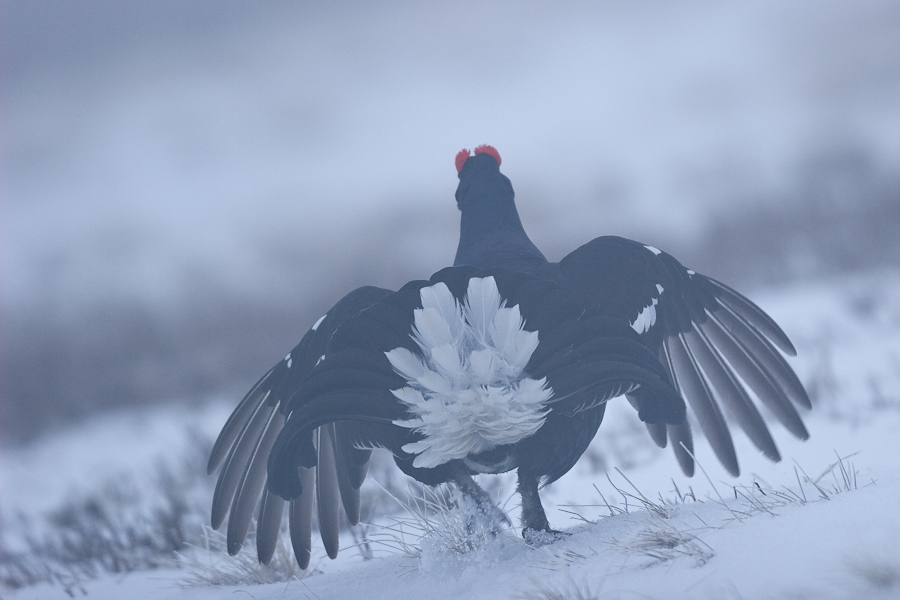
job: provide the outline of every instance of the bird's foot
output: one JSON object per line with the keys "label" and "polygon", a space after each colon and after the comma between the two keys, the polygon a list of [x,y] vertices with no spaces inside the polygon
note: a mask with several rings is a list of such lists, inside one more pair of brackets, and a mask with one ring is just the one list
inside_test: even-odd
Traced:
{"label": "bird's foot", "polygon": [[541,530],[525,527],[521,533],[525,541],[529,546],[538,547],[549,545],[566,538],[572,534],[551,529]]}
{"label": "bird's foot", "polygon": [[501,533],[503,529],[511,527],[512,523],[506,514],[495,504],[491,498],[472,478],[468,471],[463,467],[462,463],[457,462],[455,466],[454,481],[459,492],[455,502],[466,516],[467,531],[474,534],[477,529],[486,530],[490,535],[495,536]]}
{"label": "bird's foot", "polygon": [[506,514],[491,501],[487,497],[479,499],[468,495],[462,495],[461,500],[463,500],[461,508],[466,516],[466,529],[472,534],[479,530],[487,531],[492,536],[498,535],[505,529],[511,527],[512,523]]}

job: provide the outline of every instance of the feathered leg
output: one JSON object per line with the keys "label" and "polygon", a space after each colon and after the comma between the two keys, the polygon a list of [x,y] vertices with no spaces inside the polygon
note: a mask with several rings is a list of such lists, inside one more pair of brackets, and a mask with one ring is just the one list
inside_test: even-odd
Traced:
{"label": "feathered leg", "polygon": [[532,474],[520,468],[518,472],[518,490],[522,502],[521,506],[522,534],[527,543],[537,546],[551,543],[565,535],[564,533],[551,529],[540,499],[538,490],[540,477]]}
{"label": "feathered leg", "polygon": [[476,483],[464,465],[458,462],[454,462],[451,468],[452,475],[451,479],[463,494],[474,501],[479,515],[486,516],[489,522],[491,534],[499,534],[503,525],[511,526],[509,518],[492,500],[488,494]]}

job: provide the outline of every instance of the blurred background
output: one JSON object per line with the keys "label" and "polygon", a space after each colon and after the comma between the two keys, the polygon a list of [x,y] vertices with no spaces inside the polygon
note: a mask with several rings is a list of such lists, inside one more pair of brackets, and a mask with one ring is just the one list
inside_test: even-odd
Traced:
{"label": "blurred background", "polygon": [[457,239],[454,156],[459,149],[489,142],[500,150],[526,229],[552,261],[602,233],[628,236],[663,248],[691,267],[748,291],[890,265],[900,258],[900,4],[890,0],[762,0],[751,3],[701,1],[479,2],[354,2],[143,0],[0,0],[0,444],[15,445],[107,410],[163,403],[236,402],[255,380],[297,342],[307,328],[345,292],[364,283],[394,288],[452,263]]}

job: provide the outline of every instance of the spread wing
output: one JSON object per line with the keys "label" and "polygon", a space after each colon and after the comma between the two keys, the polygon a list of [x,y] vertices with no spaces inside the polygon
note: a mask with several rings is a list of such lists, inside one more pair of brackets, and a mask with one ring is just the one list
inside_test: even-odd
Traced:
{"label": "spread wing", "polygon": [[522,273],[453,266],[434,275],[430,281],[412,282],[346,321],[334,335],[328,354],[298,389],[288,405],[288,419],[271,451],[268,466],[270,491],[289,500],[305,493],[306,485],[297,473],[321,462],[322,448],[315,449],[312,432],[334,424],[346,427],[359,447],[381,447],[392,451],[402,471],[429,485],[453,478],[450,463],[491,452],[514,456],[516,444],[537,434],[550,414],[568,418],[599,407],[608,400],[627,392],[635,394],[640,417],[648,423],[682,423],[685,417],[684,404],[657,358],[625,323],[601,315],[589,297]]}
{"label": "spread wing", "polygon": [[[781,456],[753,398],[762,403],[794,435],[803,440],[809,436],[797,409],[812,408],[805,389],[781,353],[795,355],[794,347],[779,326],[755,304],[724,284],[683,267],[675,258],[653,247],[622,238],[609,236],[597,238],[570,253],[562,261],[535,269],[564,286],[586,293],[599,304],[603,313],[629,323],[648,347],[657,353],[670,378],[685,399],[720,461],[732,475],[740,474],[726,414],[741,428],[761,451],[775,462]],[[647,424],[653,440],[663,448],[670,439],[681,468],[689,475],[693,473],[692,439],[689,421],[678,425]]]}
{"label": "spread wing", "polygon": [[[289,354],[260,378],[238,405],[225,424],[213,447],[208,465],[210,475],[221,467],[213,499],[211,523],[217,530],[228,516],[227,550],[232,556],[241,549],[253,517],[257,513],[257,551],[260,562],[267,564],[273,556],[284,512],[284,500],[268,491],[266,466],[269,454],[285,423],[287,403],[328,350],[332,336],[342,323],[388,294],[388,290],[363,286],[346,295],[315,324]],[[291,537],[298,563],[304,568],[309,562],[314,488],[317,495],[319,528],[328,554],[336,557],[338,546],[339,504],[343,505],[350,522],[354,524],[359,520],[359,488],[365,478],[370,451],[357,449],[341,424],[331,424],[315,431],[319,459],[315,469],[304,469],[300,475],[309,492],[290,501],[289,513]]]}

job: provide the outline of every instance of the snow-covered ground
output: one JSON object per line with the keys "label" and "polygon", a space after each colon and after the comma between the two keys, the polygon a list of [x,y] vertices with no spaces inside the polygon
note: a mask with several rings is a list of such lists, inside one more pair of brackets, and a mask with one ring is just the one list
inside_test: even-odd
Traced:
{"label": "snow-covered ground", "polygon": [[[424,537],[415,512],[373,516],[364,532],[372,554],[366,561],[348,533],[337,561],[329,561],[315,545],[311,570],[280,583],[252,583],[253,547],[242,550],[243,563],[219,550],[187,549],[161,569],[70,578],[69,589],[98,598],[217,598],[238,593],[258,598],[546,598],[613,598],[897,598],[900,585],[900,271],[884,270],[771,290],[757,299],[791,334],[800,355],[791,361],[814,396],[815,410],[807,417],[812,439],[799,443],[782,430],[775,433],[785,460],[771,465],[740,435],[737,440],[743,475],[735,480],[725,474],[702,442],[696,452],[704,471],[691,479],[682,477],[668,451],[655,449],[625,402],[616,402],[589,452],[572,472],[543,493],[551,523],[572,535],[539,549],[524,545],[514,529],[463,552],[454,551],[455,530],[433,514],[429,517],[434,530]],[[199,447],[190,438],[214,435],[231,407],[220,403],[199,411],[167,409],[107,417],[33,446],[4,453],[0,459],[5,545],[10,546],[23,534],[14,513],[29,514],[31,526],[53,534],[53,525],[38,517],[117,478],[134,482],[143,494],[158,493],[149,482],[156,463],[176,463]],[[65,585],[44,583],[5,593],[16,599],[66,597]],[[495,492],[515,519],[517,502],[507,477]],[[210,487],[198,473],[197,492],[202,503],[209,504]],[[197,540],[203,537],[200,513],[192,526]]]}

